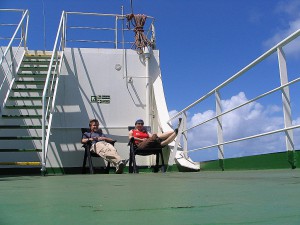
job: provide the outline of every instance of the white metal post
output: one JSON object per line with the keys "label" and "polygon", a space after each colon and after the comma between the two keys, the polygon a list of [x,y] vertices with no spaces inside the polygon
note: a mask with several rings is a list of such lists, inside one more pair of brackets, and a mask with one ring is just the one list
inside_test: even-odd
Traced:
{"label": "white metal post", "polygon": [[115,16],[115,49],[118,49],[118,16]]}
{"label": "white metal post", "polygon": [[185,124],[187,119],[186,117],[186,113],[179,115],[181,118],[181,116],[183,117],[181,122],[178,128],[178,132],[177,136],[175,140],[175,145],[173,149],[173,152],[170,153],[168,164],[169,166],[173,165],[174,161],[175,156],[176,158],[176,153],[178,149],[180,142],[183,131],[184,124]]}
{"label": "white metal post", "polygon": [[16,71],[15,60],[12,48],[12,47],[11,45],[9,49],[10,51],[9,50],[11,58],[11,62],[12,70],[11,68],[12,74],[12,78],[15,78],[16,76]]}
{"label": "white metal post", "polygon": [[62,39],[61,44],[62,42],[61,46],[62,50],[61,48],[62,52],[66,46],[66,35],[67,25],[66,27],[67,19],[67,13],[66,15],[65,11],[63,11],[63,18],[62,25],[61,34],[62,38],[61,36]]}
{"label": "white metal post", "polygon": [[151,81],[149,68],[150,54],[149,47],[145,47],[144,49],[144,53],[146,69],[146,105],[145,109],[146,115],[145,120],[145,124],[149,125],[151,120],[150,118],[151,116],[151,114],[150,109],[151,111],[150,102],[150,98],[151,92],[150,94],[151,88]]}
{"label": "white metal post", "polygon": [[188,148],[188,144],[187,129],[186,131],[187,127],[186,125],[187,121],[187,119],[186,110],[183,114],[183,117],[181,122],[182,126],[183,131],[184,129],[183,136],[183,152],[186,158],[188,158],[188,154],[187,152]]}
{"label": "white metal post", "polygon": [[[224,142],[223,137],[222,116],[218,116],[222,113],[221,99],[220,94],[218,90],[215,91],[216,104],[217,128],[217,132],[218,144],[222,143]],[[224,146],[222,145],[218,145],[218,156],[221,169],[224,170]]]}
{"label": "white metal post", "polygon": [[[285,86],[287,87],[282,88],[282,100],[283,106],[284,124],[285,128],[291,127],[292,125],[292,119],[291,110],[290,99],[289,86]],[[277,49],[279,66],[280,78],[281,85],[285,85],[288,81],[288,77],[286,61],[284,52],[282,48],[281,47]],[[293,133],[293,129],[285,131],[286,137],[286,149],[288,152],[289,156],[289,160],[291,159],[290,163],[292,164],[292,167],[294,167],[294,158],[293,154],[294,150]]]}

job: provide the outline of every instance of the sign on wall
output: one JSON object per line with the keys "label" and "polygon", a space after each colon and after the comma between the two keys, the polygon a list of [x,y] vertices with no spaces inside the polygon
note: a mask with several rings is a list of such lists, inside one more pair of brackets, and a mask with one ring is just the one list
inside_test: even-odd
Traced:
{"label": "sign on wall", "polygon": [[95,103],[106,104],[110,104],[110,95],[99,95],[97,96],[91,96],[91,103]]}

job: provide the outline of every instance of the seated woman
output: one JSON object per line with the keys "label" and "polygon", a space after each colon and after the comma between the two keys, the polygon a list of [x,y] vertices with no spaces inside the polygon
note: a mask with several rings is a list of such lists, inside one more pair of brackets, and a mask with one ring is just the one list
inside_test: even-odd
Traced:
{"label": "seated woman", "polygon": [[142,149],[153,148],[162,148],[170,143],[176,138],[178,132],[178,128],[173,131],[169,131],[161,134],[152,134],[148,132],[147,131],[143,125],[144,125],[144,121],[140,119],[135,122],[135,128],[129,131],[129,139],[134,138],[134,140],[139,149],[144,150]]}

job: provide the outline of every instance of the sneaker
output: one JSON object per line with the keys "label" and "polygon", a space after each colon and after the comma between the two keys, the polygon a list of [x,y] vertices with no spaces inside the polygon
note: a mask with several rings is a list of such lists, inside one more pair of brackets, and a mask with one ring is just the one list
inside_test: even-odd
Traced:
{"label": "sneaker", "polygon": [[123,161],[121,160],[116,166],[116,174],[122,174],[125,167],[125,165]]}

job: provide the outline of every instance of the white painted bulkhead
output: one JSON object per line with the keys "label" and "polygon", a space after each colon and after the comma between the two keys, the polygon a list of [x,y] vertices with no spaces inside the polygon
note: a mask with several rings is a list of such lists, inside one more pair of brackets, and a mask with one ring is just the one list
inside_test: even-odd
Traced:
{"label": "white painted bulkhead", "polygon": [[[95,118],[99,120],[105,134],[113,139],[117,139],[116,147],[119,153],[122,157],[127,159],[129,157],[128,140],[128,126],[133,126],[135,121],[140,118],[146,120],[147,113],[146,110],[146,94],[147,70],[144,56],[137,54],[135,50],[110,49],[66,48],[64,52],[63,61],[60,77],[55,110],[51,132],[48,154],[47,167],[80,167],[82,163],[84,151],[80,142],[81,138],[81,133],[80,128],[87,127],[89,119]],[[153,50],[149,62],[149,71],[150,81],[154,83],[153,88],[150,89],[150,111],[151,117],[150,119],[153,132],[157,132],[166,131],[172,129],[166,123],[169,117],[164,95],[159,64],[159,50]],[[137,162],[140,165],[151,165],[155,163],[153,157],[140,157]],[[91,102],[92,96],[104,96],[110,96],[110,103]],[[94,160],[96,165],[102,162],[99,160]],[[155,91],[155,98],[153,94]]]}

